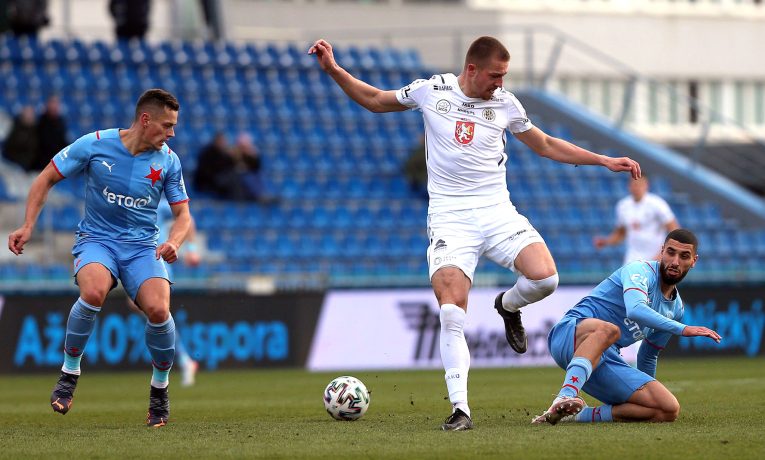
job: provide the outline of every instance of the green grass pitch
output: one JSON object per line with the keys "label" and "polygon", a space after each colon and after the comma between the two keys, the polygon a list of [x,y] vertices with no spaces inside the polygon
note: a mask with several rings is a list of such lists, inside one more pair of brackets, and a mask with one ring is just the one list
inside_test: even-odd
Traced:
{"label": "green grass pitch", "polygon": [[689,459],[708,458],[765,459],[765,359],[707,359],[659,360],[659,378],[677,395],[682,407],[680,418],[672,424],[568,424],[552,426],[530,426],[531,417],[547,408],[564,374],[557,368],[472,369],[470,393],[475,429],[467,432],[441,432],[438,427],[449,411],[442,371],[390,372],[352,372],[371,390],[371,405],[365,417],[355,422],[333,421],[324,410],[321,397],[325,384],[342,373],[310,373],[300,370],[261,370],[200,373],[196,387],[184,388],[171,384],[171,424],[161,429],[150,429],[143,425],[147,407],[149,372],[113,374],[86,372],[81,378],[72,409],[65,417],[52,412],[47,401],[58,374],[0,377],[0,458],[210,458],[233,457],[264,458],[526,458],[624,458]]}

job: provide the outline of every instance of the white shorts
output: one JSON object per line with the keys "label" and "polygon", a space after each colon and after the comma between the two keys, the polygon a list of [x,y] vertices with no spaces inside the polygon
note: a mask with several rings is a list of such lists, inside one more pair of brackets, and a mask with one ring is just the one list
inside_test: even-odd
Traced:
{"label": "white shorts", "polygon": [[472,282],[479,258],[485,254],[488,258],[501,266],[515,271],[514,262],[521,250],[530,244],[537,242],[545,243],[543,238],[524,216],[520,215],[512,203],[508,202],[488,207],[428,214],[428,234],[430,242],[427,252],[430,279],[441,267],[450,266],[460,268]]}

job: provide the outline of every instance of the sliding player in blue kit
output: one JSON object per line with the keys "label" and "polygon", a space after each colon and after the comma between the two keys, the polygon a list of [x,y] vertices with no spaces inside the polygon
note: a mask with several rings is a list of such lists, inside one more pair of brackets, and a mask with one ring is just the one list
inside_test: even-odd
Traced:
{"label": "sliding player in blue kit", "polygon": [[[81,173],[86,175],[85,215],[79,224],[73,249],[75,280],[81,294],[71,309],[67,323],[62,373],[51,395],[51,405],[54,411],[65,414],[69,411],[80,372],[80,360],[93,329],[96,317],[108,293],[120,280],[128,295],[146,315],[146,343],[152,358],[152,373],[147,426],[164,426],[169,420],[168,382],[175,352],[175,326],[169,308],[170,283],[164,262],[173,263],[178,259],[178,251],[189,230],[191,218],[179,158],[165,143],[173,137],[180,105],[173,95],[161,89],[153,89],[145,92],[138,100],[132,125],[127,129],[108,129],[85,135],[58,153],[32,184],[27,200],[24,225],[9,235],[8,248],[18,256],[30,238],[40,212],[52,187],[61,180]],[[163,192],[172,208],[174,221],[167,240],[158,245],[157,209]]]}
{"label": "sliding player in blue kit", "polygon": [[[589,422],[636,421],[671,422],[679,416],[680,406],[674,395],[655,378],[658,355],[674,334],[689,337],[705,336],[719,343],[721,339],[719,333],[705,327],[682,324],[683,304],[676,287],[696,263],[698,243],[694,233],[684,229],[675,229],[666,236],[658,261],[636,261],[629,263],[613,273],[575,306],[553,327],[548,338],[549,348],[555,362],[567,372],[562,387],[548,410],[533,420],[534,424],[555,424],[561,421]],[[636,368],[629,366],[619,354],[620,348],[631,345],[641,339]],[[582,389],[605,404],[597,407],[588,407],[578,394]]]}

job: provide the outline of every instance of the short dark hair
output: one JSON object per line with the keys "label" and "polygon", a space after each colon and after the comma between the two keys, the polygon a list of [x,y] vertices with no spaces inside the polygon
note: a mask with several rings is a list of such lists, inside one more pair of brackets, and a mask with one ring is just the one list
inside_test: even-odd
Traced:
{"label": "short dark hair", "polygon": [[163,110],[166,107],[174,111],[178,111],[180,106],[178,100],[169,92],[162,89],[149,89],[141,95],[136,104],[135,115],[135,120],[139,117],[141,113],[151,109]]}
{"label": "short dark hair", "polygon": [[698,246],[698,240],[694,233],[689,230],[681,228],[670,231],[665,240],[665,244],[671,239],[684,244],[690,244],[693,246],[694,252],[697,252]]}
{"label": "short dark hair", "polygon": [[494,37],[482,36],[472,42],[466,54],[465,61],[465,66],[469,63],[482,64],[492,58],[496,58],[502,61],[509,61],[510,57],[510,53],[502,43]]}

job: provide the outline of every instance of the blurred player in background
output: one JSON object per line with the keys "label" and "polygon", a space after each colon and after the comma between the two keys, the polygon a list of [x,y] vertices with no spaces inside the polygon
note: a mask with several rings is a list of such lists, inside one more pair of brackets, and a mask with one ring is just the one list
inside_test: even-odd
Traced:
{"label": "blurred player in background", "polygon": [[662,242],[667,233],[676,230],[679,226],[674,214],[665,200],[649,191],[649,180],[644,174],[641,178],[630,181],[629,188],[630,196],[625,197],[618,202],[615,209],[616,215],[616,227],[611,234],[605,237],[598,237],[594,238],[594,244],[597,249],[618,244],[626,239],[626,250],[624,260],[624,264],[637,260],[657,260],[662,246]]}
{"label": "blurred player in background", "polygon": [[[584,422],[638,421],[671,422],[679,416],[680,406],[674,395],[655,378],[659,352],[666,346],[672,335],[709,337],[719,343],[722,337],[709,328],[682,324],[683,304],[676,287],[696,263],[698,243],[694,233],[684,229],[676,229],[668,234],[661,249],[659,261],[633,261],[613,273],[575,306],[554,326],[548,337],[549,349],[556,363],[567,372],[559,393],[548,410],[533,420],[535,424],[549,423],[555,424],[562,420]],[[636,368],[630,367],[619,354],[621,348],[632,344],[642,339]],[[606,404],[596,407],[588,407],[579,395],[581,389]]]}
{"label": "blurred player in background", "polygon": [[452,412],[442,426],[442,430],[455,431],[473,428],[467,396],[467,385],[470,357],[463,331],[469,292],[478,260],[482,255],[519,274],[518,281],[510,291],[499,293],[494,306],[504,320],[507,340],[516,352],[525,353],[528,341],[520,317],[520,308],[543,299],[554,291],[558,283],[558,276],[554,261],[542,237],[510,202],[506,178],[505,130],[509,129],[515,136],[539,155],[561,162],[582,165],[602,165],[613,171],[629,171],[633,177],[640,177],[640,166],[628,157],[612,158],[594,153],[548,135],[532,125],[519,101],[502,87],[509,66],[510,54],[499,41],[491,37],[480,37],[469,47],[461,75],[443,74],[415,81],[399,90],[381,90],[353,77],[335,61],[331,45],[324,40],[315,41],[308,54],[315,54],[321,67],[343,90],[349,97],[372,112],[390,112],[418,109],[422,112],[425,124],[429,199],[428,230],[430,245],[427,250],[430,280],[441,309],[440,347]]}
{"label": "blurred player in background", "polygon": [[[164,262],[173,263],[192,223],[179,158],[165,143],[173,137],[180,105],[174,96],[160,88],[145,92],[138,100],[132,125],[127,129],[109,129],[85,135],[57,154],[33,182],[27,200],[24,225],[9,235],[8,248],[18,256],[30,238],[40,212],[52,187],[64,178],[82,173],[87,177],[84,218],[80,221],[73,248],[75,280],[81,294],[70,311],[66,329],[64,362],[61,375],[51,395],[51,405],[54,411],[65,414],[69,411],[80,372],[80,361],[98,313],[108,293],[120,280],[129,296],[146,315],[146,343],[152,358],[152,374],[147,425],[157,427],[167,424],[169,413],[168,383],[175,352],[175,325],[169,309],[170,283]],[[163,192],[172,208],[174,220],[167,240],[158,245],[157,209]]]}
{"label": "blurred player in background", "polygon": [[[189,354],[184,344],[180,331],[176,328],[175,337],[175,362],[177,362],[181,372],[181,385],[185,387],[194,385],[199,365]],[[184,242],[183,249],[179,251],[179,258],[186,264],[192,267],[198,266],[201,260],[196,241],[196,226],[192,215],[188,234]],[[167,241],[173,219],[172,210],[166,199],[162,199],[157,210],[159,232],[158,241]],[[127,297],[128,307],[135,312],[146,316],[130,297]],[[169,280],[173,279],[172,265],[166,265]]]}

